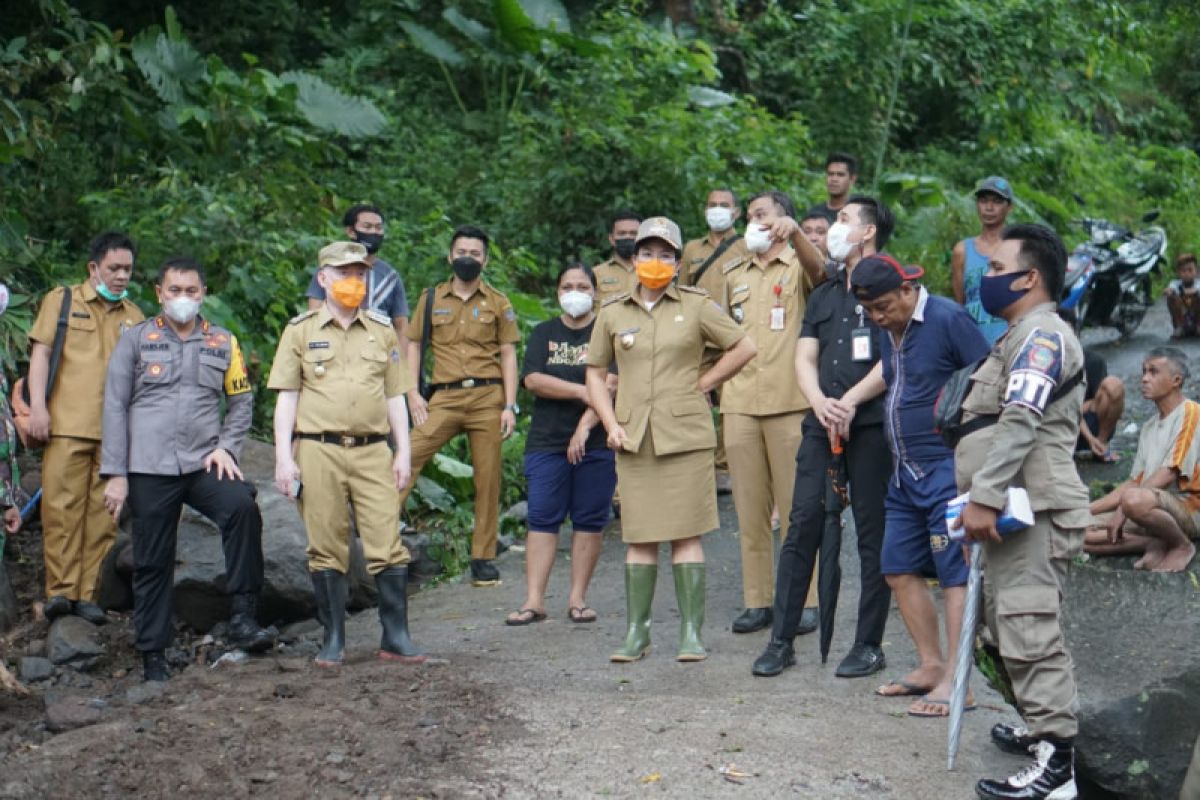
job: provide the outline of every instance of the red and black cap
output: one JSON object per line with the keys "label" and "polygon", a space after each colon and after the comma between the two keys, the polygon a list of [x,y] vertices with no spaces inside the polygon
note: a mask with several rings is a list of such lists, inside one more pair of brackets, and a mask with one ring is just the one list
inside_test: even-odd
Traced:
{"label": "red and black cap", "polygon": [[903,283],[920,280],[924,274],[923,268],[918,265],[901,265],[891,254],[879,253],[862,259],[853,269],[850,280],[853,291],[860,300],[872,300],[900,287]]}

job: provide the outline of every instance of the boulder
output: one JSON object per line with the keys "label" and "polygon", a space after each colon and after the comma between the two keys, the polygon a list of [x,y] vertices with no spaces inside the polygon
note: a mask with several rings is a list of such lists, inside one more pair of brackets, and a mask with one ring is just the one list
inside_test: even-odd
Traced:
{"label": "boulder", "polygon": [[1200,729],[1200,566],[1194,564],[1188,573],[1160,574],[1133,571],[1130,558],[1108,558],[1072,566],[1066,594],[1065,633],[1074,660],[1080,700],[1080,732],[1077,742],[1077,768],[1082,787],[1097,795],[1124,798],[1164,798],[1178,796]]}
{"label": "boulder", "polygon": [[18,603],[3,560],[3,554],[0,552],[0,634],[16,624],[19,617]]}
{"label": "boulder", "polygon": [[55,666],[49,659],[33,656],[25,656],[19,660],[19,676],[22,681],[29,683],[45,680],[51,677]]}
{"label": "boulder", "polygon": [[[257,500],[263,520],[264,587],[259,604],[259,621],[264,624],[299,620],[315,615],[315,604],[307,565],[305,529],[296,505],[274,489],[274,451],[271,445],[248,440],[239,463],[246,478],[258,488]],[[220,533],[213,523],[185,506],[179,529],[174,583],[176,616],[203,633],[230,615],[230,603],[225,591],[225,568]],[[103,567],[100,602],[104,608],[120,609],[132,607],[131,579],[132,567],[128,536],[123,533]],[[350,608],[363,608],[374,604],[376,596],[374,581],[368,577],[360,540],[352,535],[350,553]]]}
{"label": "boulder", "polygon": [[53,733],[59,733],[91,725],[101,721],[107,705],[103,701],[54,691],[46,693],[44,700],[46,729]]}
{"label": "boulder", "polygon": [[87,669],[94,665],[104,651],[98,627],[76,616],[68,615],[57,619],[51,624],[47,639],[48,660],[57,665],[67,664],[82,669]]}

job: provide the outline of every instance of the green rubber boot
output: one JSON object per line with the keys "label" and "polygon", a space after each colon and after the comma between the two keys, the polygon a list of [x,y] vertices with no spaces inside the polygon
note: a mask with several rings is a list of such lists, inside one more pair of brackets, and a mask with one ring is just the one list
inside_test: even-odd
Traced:
{"label": "green rubber boot", "polygon": [[681,616],[679,652],[676,659],[682,662],[701,661],[707,658],[700,634],[704,622],[706,590],[706,567],[704,562],[677,564],[673,565],[677,602]]}
{"label": "green rubber boot", "polygon": [[625,575],[628,627],[625,641],[621,648],[610,656],[611,662],[631,662],[639,660],[649,652],[651,644],[650,635],[651,609],[658,569],[658,565],[632,564],[625,564]]}

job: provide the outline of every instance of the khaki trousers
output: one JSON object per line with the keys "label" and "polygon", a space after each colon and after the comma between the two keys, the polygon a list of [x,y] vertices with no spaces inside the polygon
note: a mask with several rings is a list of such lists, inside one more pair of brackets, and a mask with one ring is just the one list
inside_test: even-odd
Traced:
{"label": "khaki trousers", "polygon": [[[768,608],[773,606],[775,585],[774,564],[775,543],[771,523],[772,506],[778,506],[782,515],[790,513],[794,486],[797,454],[802,438],[802,424],[807,411],[765,416],[723,414],[725,443],[733,485],[733,498],[739,522],[744,604],[746,608]],[[816,607],[816,566],[805,604],[806,608]],[[786,527],[781,525],[781,538],[786,535]]]}
{"label": "khaki trousers", "polygon": [[985,620],[998,646],[1011,681],[1014,695],[1031,734],[1069,740],[1079,731],[1076,716],[1077,695],[1071,658],[1066,648],[1060,622],[1062,592],[1070,557],[1081,548],[1083,529],[1066,529],[1053,524],[1053,512],[1036,512],[1032,527],[1006,536],[1000,543],[987,542],[984,547],[985,577],[984,584]]}
{"label": "khaki trousers", "polygon": [[116,525],[105,507],[103,497],[105,482],[99,476],[101,441],[52,435],[43,455],[41,516],[43,532],[46,595],[50,597],[60,595],[72,600],[95,601],[101,564],[116,538]]}
{"label": "khaki trousers", "polygon": [[374,575],[391,566],[408,564],[410,556],[399,535],[399,495],[392,472],[393,454],[386,441],[358,447],[347,447],[299,438],[296,442],[295,459],[300,470],[303,489],[298,505],[306,527],[308,566],[310,571],[335,570],[344,574],[349,571],[350,523],[346,503],[352,505],[357,531],[361,541],[368,572]]}
{"label": "khaki trousers", "polygon": [[500,415],[504,405],[502,387],[497,384],[480,388],[442,390],[435,393],[429,404],[429,416],[425,423],[411,431],[413,477],[409,487],[401,495],[400,504],[402,508],[422,468],[452,437],[465,431],[469,439],[475,492],[474,505],[475,520],[471,554],[471,559],[493,559],[496,554],[498,527],[501,469],[501,446]]}

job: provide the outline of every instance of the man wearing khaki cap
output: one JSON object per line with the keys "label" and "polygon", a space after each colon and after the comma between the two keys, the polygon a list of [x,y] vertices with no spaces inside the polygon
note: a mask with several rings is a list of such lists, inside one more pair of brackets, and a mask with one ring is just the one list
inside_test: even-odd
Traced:
{"label": "man wearing khaki cap", "polygon": [[358,242],[336,242],[320,250],[317,280],[326,294],[324,306],[293,318],[283,333],[270,374],[269,388],[279,391],[274,420],[277,488],[299,502],[308,535],[308,556],[320,620],[325,630],[323,645],[315,660],[319,666],[336,666],[342,662],[350,528],[345,504],[351,502],[368,569],[378,588],[383,635],[379,658],[415,664],[426,659],[409,638],[406,601],[409,554],[399,536],[400,493],[412,476],[405,393],[412,385],[391,320],[385,315],[359,308],[366,291],[367,249]]}

